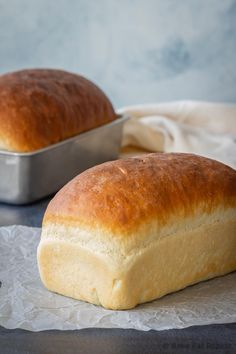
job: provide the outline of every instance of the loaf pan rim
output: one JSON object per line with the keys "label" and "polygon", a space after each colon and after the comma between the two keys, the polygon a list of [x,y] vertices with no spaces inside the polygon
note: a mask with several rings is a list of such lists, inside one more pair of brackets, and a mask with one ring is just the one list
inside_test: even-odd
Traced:
{"label": "loaf pan rim", "polygon": [[93,134],[97,131],[106,127],[109,127],[117,124],[121,122],[123,123],[129,119],[130,117],[126,115],[117,115],[116,119],[110,122],[84,132],[78,134],[69,138],[63,140],[59,142],[31,152],[17,152],[4,150],[0,150],[0,156],[19,157],[29,157],[33,156],[55,149],[60,146],[71,142],[74,140],[81,139],[88,136],[88,135]]}

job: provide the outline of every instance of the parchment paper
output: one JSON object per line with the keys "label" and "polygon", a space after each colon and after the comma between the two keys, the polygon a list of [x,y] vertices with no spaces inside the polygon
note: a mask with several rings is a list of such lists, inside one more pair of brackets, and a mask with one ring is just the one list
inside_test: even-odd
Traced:
{"label": "parchment paper", "polygon": [[1,283],[0,294],[0,325],[9,328],[21,328],[33,331],[52,329],[69,330],[92,327],[109,328],[131,328],[144,331],[152,329],[159,330],[175,328],[182,328],[194,325],[199,325],[236,322],[236,273],[234,273],[192,286],[153,302],[138,306],[134,309],[126,311],[113,311],[104,309],[100,307],[61,296],[47,291],[41,283],[38,272],[36,258],[36,250],[40,237],[40,229],[21,226],[0,227],[0,279]]}

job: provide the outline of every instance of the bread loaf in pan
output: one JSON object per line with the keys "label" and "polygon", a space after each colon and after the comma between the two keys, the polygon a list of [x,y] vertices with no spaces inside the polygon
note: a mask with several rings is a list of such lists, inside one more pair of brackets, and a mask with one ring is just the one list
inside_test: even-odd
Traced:
{"label": "bread loaf in pan", "polygon": [[105,163],[84,172],[75,178],[60,190],[50,203],[44,216],[41,239],[38,249],[38,264],[42,281],[49,290],[77,299],[86,301],[112,309],[128,309],[145,302],[150,301],[198,282],[236,270],[236,171],[216,161],[195,155],[178,153],[168,154],[155,153],[139,157]]}
{"label": "bread loaf in pan", "polygon": [[30,152],[35,151],[66,139],[91,129],[98,127],[115,119],[116,115],[109,100],[103,92],[94,84],[80,75],[74,74],[60,70],[46,69],[31,69],[11,73],[0,76],[0,150],[4,150],[18,152]]}

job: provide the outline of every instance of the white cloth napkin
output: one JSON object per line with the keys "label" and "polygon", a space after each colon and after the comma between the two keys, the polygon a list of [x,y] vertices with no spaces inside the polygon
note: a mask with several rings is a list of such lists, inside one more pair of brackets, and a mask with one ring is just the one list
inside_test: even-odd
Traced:
{"label": "white cloth napkin", "polygon": [[126,146],[130,145],[146,149],[150,151],[177,152],[187,152],[194,153],[218,160],[236,169],[236,105],[231,104],[213,103],[194,101],[177,101],[168,103],[138,105],[126,107],[119,109],[118,113],[127,115],[132,118],[125,124],[123,136],[122,146]]}

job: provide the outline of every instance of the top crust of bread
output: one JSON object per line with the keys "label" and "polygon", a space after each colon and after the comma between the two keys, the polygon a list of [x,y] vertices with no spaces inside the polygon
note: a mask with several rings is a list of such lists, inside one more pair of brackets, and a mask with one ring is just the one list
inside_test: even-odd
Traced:
{"label": "top crust of bread", "polygon": [[[174,225],[183,227],[183,221],[193,219],[199,215],[209,219],[211,214],[220,219],[222,212],[233,209],[235,218],[236,194],[236,171],[225,165],[213,160],[195,155],[182,153],[154,153],[139,157],[105,163],[87,170],[75,178],[60,190],[50,203],[46,211],[43,222],[43,227],[52,226],[78,227],[89,230],[102,229],[107,234],[127,240],[138,235],[150,235],[151,231],[147,232],[148,227],[152,228],[154,224],[160,229]],[[201,217],[199,222],[206,222]]]}
{"label": "top crust of bread", "polygon": [[31,152],[61,141],[85,131],[92,129],[114,120],[116,116],[110,101],[100,89],[90,81],[79,75],[60,70],[46,69],[34,69],[18,71],[0,76],[0,149],[19,152]]}

